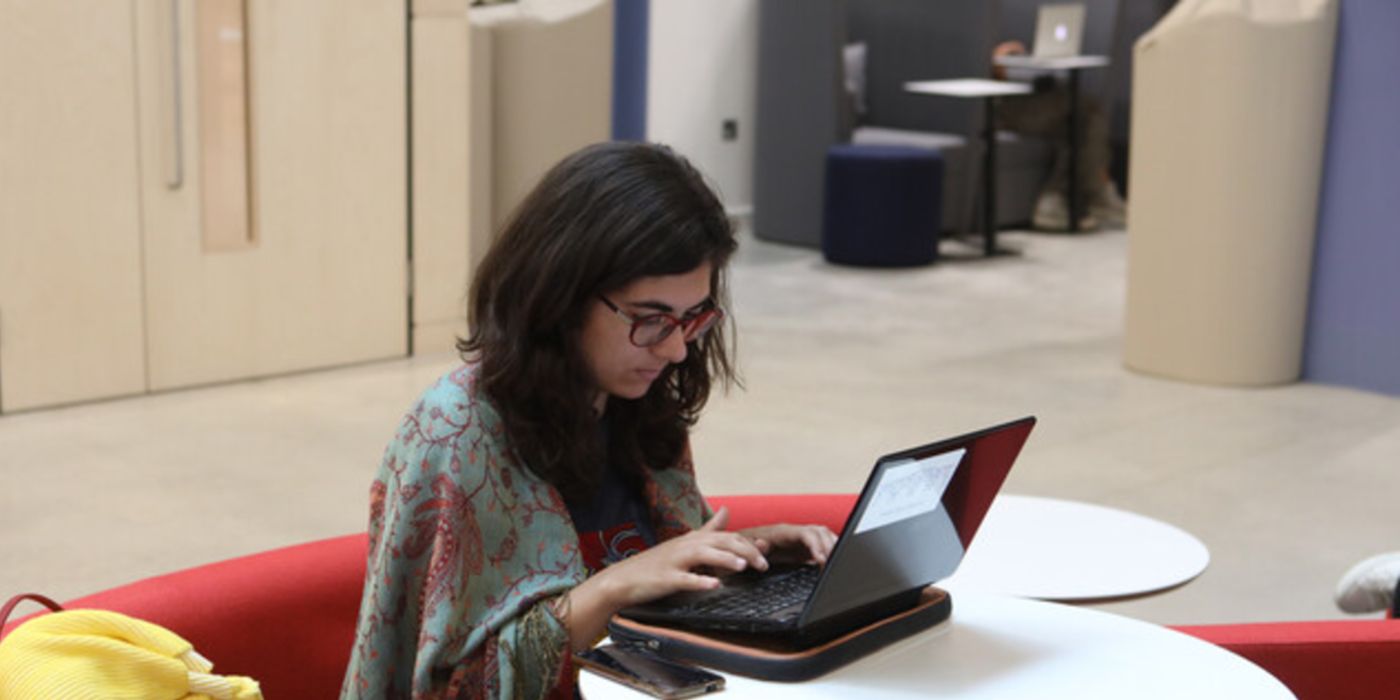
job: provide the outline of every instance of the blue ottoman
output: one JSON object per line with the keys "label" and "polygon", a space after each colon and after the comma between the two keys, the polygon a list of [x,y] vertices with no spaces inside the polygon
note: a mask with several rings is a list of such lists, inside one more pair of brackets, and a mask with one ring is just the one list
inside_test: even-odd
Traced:
{"label": "blue ottoman", "polygon": [[826,163],[822,245],[824,257],[832,263],[865,266],[896,267],[926,265],[936,260],[941,222],[941,202],[943,167],[941,154],[936,150],[907,147],[861,144],[841,144],[828,149]]}

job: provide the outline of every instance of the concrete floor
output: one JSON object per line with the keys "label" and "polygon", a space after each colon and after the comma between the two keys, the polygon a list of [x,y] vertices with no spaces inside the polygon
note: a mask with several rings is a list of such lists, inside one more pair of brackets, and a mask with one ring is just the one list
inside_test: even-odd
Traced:
{"label": "concrete floor", "polygon": [[[1020,254],[987,260],[955,240],[944,244],[945,260],[928,268],[898,271],[840,268],[825,264],[818,252],[746,240],[732,272],[733,306],[746,389],[714,397],[693,439],[702,486],[709,493],[857,491],[877,455],[1021,415],[1036,414],[1040,423],[1006,486],[1008,492],[1076,499],[1135,511],[1184,527],[1210,546],[1213,562],[1200,579],[1165,594],[1095,606],[1163,624],[1342,617],[1329,598],[1337,578],[1351,563],[1378,551],[1399,548],[1400,398],[1307,383],[1264,389],[1204,387],[1146,377],[1123,369],[1120,358],[1127,236],[1118,231],[1070,237],[1022,233],[1002,236]],[[0,594],[34,590],[64,599],[177,568],[364,528],[368,482],[399,417],[420,391],[457,361],[450,355],[432,355],[284,377],[0,417]]]}

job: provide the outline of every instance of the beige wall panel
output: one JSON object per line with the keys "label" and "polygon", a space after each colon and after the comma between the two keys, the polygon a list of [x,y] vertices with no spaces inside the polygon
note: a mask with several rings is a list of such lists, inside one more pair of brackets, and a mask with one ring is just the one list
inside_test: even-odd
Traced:
{"label": "beige wall panel", "polygon": [[456,15],[447,12],[413,19],[413,207],[414,353],[451,351],[456,335],[465,333],[465,299],[471,254],[469,239],[469,160],[468,156],[469,54],[467,19],[464,6]]}
{"label": "beige wall panel", "polygon": [[[646,97],[646,138],[673,146],[710,179],[730,212],[751,212],[753,199],[754,139],[757,111],[758,31],[760,0],[667,0],[650,5]],[[723,139],[720,126],[725,119],[737,119],[739,135],[733,141]]]}
{"label": "beige wall panel", "polygon": [[140,238],[131,3],[114,1],[83,3],[36,0],[0,0],[0,201],[0,409],[6,411],[134,393],[144,390]]}
{"label": "beige wall panel", "polygon": [[[189,161],[198,121],[191,80],[195,81],[190,3],[181,4],[185,181],[180,189],[165,189],[160,167],[144,168],[150,386],[159,389],[326,366],[405,354],[408,334],[406,295],[406,235],[405,4],[388,0],[253,0],[248,3],[248,38],[252,198],[256,245],[244,251],[206,252],[201,243],[198,170]],[[154,165],[162,152],[157,92],[142,91],[143,157]],[[156,37],[143,34],[142,81],[157,79]],[[154,32],[159,23],[143,16],[142,32]]]}
{"label": "beige wall panel", "polygon": [[454,352],[457,339],[465,335],[465,322],[456,320],[433,323],[415,323],[413,329],[413,345],[415,349],[415,355]]}

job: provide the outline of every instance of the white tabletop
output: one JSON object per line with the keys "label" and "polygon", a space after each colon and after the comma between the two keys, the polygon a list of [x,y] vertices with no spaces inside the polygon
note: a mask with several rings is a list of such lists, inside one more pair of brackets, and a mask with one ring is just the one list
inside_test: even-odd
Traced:
{"label": "white tabletop", "polygon": [[1027,55],[996,56],[993,60],[994,64],[1006,67],[1045,70],[1071,70],[1109,66],[1110,60],[1107,56],[1095,55],[1082,55],[1058,57],[1039,57]]}
{"label": "white tabletop", "polygon": [[1087,503],[1046,498],[1002,494],[996,498],[956,574],[946,582],[967,589],[1050,600],[1077,601],[1145,594],[1179,585],[1200,575],[1210,562],[1209,550],[1197,538],[1175,526],[1134,513]]}
{"label": "white tabletop", "polygon": [[1033,89],[1030,85],[1019,82],[968,78],[966,79],[956,79],[906,82],[903,87],[907,92],[958,97],[977,98],[1029,94]]}
{"label": "white tabletop", "polygon": [[[953,616],[949,622],[811,681],[796,683],[765,682],[726,673],[727,688],[719,699],[761,698],[767,700],[808,698],[871,699],[929,697],[960,700],[1021,698],[1134,699],[1172,698],[1284,700],[1295,697],[1278,680],[1244,659],[1207,642],[1153,624],[1083,608],[953,589]],[[645,698],[639,693],[585,671],[581,676],[581,689],[589,700]]]}

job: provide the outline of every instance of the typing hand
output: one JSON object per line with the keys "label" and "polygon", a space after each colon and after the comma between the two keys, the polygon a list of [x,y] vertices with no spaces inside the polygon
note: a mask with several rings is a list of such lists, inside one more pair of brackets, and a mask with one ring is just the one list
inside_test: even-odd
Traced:
{"label": "typing hand", "polygon": [[618,608],[644,603],[676,592],[713,590],[722,583],[714,573],[731,573],[752,569],[762,571],[768,569],[768,563],[760,546],[751,538],[741,533],[723,531],[728,519],[728,510],[722,507],[711,520],[698,529],[660,544],[608,567],[592,577],[606,583]]}
{"label": "typing hand", "polygon": [[766,555],[771,555],[781,558],[785,556],[793,557],[802,562],[821,565],[827,561],[838,537],[829,529],[820,525],[773,524],[744,530],[740,533],[752,540],[757,548]]}

